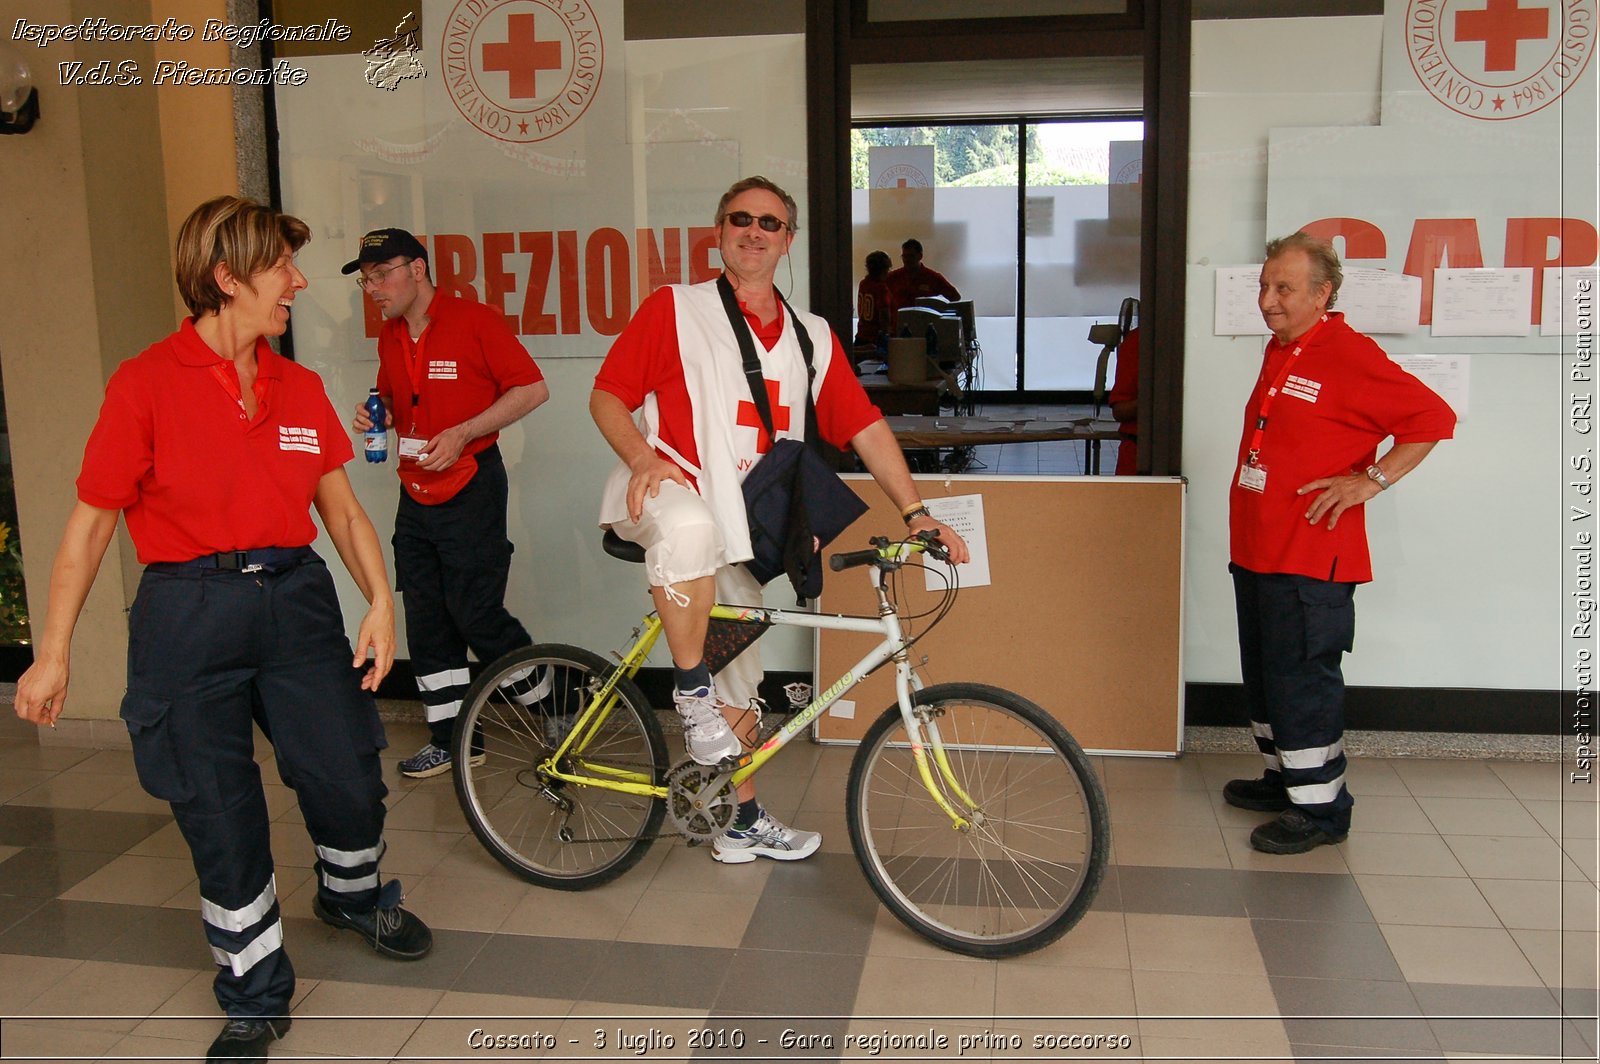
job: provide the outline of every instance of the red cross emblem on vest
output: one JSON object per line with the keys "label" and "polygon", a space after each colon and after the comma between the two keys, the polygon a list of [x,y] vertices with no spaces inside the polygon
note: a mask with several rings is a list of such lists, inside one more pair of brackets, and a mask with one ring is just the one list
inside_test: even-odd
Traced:
{"label": "red cross emblem on vest", "polygon": [[[764,454],[771,448],[772,440],[761,421],[757,407],[750,401],[740,401],[738,405],[736,423],[741,426],[755,427],[757,431],[757,454]],[[788,429],[790,422],[789,408],[779,403],[780,382],[763,379],[772,413],[774,431],[783,431]]]}

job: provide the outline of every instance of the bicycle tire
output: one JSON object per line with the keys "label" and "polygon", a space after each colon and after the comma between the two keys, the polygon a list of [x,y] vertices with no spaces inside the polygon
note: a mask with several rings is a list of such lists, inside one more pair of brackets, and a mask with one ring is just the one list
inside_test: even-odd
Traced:
{"label": "bicycle tire", "polygon": [[[485,668],[468,690],[455,726],[453,763],[457,796],[472,833],[503,866],[530,882],[557,889],[582,890],[609,882],[637,863],[658,833],[666,806],[659,799],[539,778],[534,767],[548,758],[591,692],[617,667],[599,655],[567,644],[541,644],[508,653]],[[603,725],[585,743],[584,758],[646,774],[652,784],[662,784],[669,766],[666,742],[652,707],[631,679],[622,678],[614,689],[617,701]],[[517,702],[501,685],[548,675],[552,689],[530,707]]]}
{"label": "bicycle tire", "polygon": [[982,684],[950,683],[916,692],[916,707],[931,707],[956,784],[974,800],[976,812],[971,814],[929,757],[929,766],[951,804],[973,818],[970,829],[958,832],[930,794],[917,771],[898,706],[891,706],[866,733],[852,763],[847,792],[847,821],[854,852],[877,897],[907,927],[945,949],[972,956],[996,959],[1038,950],[1064,935],[1092,904],[1109,862],[1110,828],[1103,790],[1080,746],[1063,725],[1037,705],[1011,692]]}

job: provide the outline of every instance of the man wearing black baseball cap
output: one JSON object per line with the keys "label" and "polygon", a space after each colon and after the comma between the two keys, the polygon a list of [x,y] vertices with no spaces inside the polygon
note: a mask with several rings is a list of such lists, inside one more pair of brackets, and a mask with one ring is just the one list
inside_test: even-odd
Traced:
{"label": "man wearing black baseball cap", "polygon": [[420,259],[426,263],[428,257],[426,249],[416,237],[406,230],[395,228],[373,230],[363,237],[357,258],[342,266],[341,273],[347,275],[355,272],[364,264],[385,263],[394,258]]}
{"label": "man wearing black baseball cap", "polygon": [[[450,771],[453,724],[469,682],[468,649],[485,663],[533,643],[527,630],[504,606],[512,547],[506,533],[507,475],[496,442],[498,432],[546,401],[550,393],[541,372],[499,312],[483,304],[440,293],[431,281],[426,247],[409,231],[388,227],[364,235],[356,259],[342,267],[345,274],[361,271],[357,283],[385,319],[378,337],[377,389],[399,441],[400,493],[393,540],[396,572],[406,615],[408,654],[428,719],[432,741],[399,765],[401,775],[422,779]],[[542,697],[543,676],[533,676],[507,695],[529,706]],[[352,425],[363,434],[373,423],[358,403]]]}

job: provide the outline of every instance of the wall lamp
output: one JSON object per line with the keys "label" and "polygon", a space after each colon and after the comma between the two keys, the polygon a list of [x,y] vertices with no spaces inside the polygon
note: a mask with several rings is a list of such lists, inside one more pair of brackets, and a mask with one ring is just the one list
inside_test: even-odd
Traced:
{"label": "wall lamp", "polygon": [[10,46],[0,43],[0,134],[25,134],[32,129],[40,114],[38,94],[29,65],[22,55]]}

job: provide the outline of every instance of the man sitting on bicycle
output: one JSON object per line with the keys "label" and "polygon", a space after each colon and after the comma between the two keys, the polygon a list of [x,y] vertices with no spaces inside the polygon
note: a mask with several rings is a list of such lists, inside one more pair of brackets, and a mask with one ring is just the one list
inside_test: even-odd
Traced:
{"label": "man sitting on bicycle", "polygon": [[[684,720],[688,753],[698,763],[711,765],[753,746],[757,734],[753,707],[762,673],[758,652],[752,645],[712,678],[703,660],[710,607],[717,601],[759,605],[762,590],[742,563],[752,557],[740,483],[771,441],[755,412],[736,337],[714,282],[663,287],[648,297],[610,350],[597,376],[589,407],[600,432],[622,460],[605,483],[600,523],[646,549],[647,578],[675,666],[675,707]],[[764,177],[750,177],[735,183],[718,202],[715,227],[725,275],[756,340],[777,437],[804,439],[806,367],[795,330],[786,323],[773,279],[794,238],[798,211],[792,196]],[[852,448],[914,532],[936,532],[955,564],[969,559],[965,542],[924,507],[893,434],[864,391],[825,321],[807,313],[799,317],[810,336],[831,339],[815,346],[813,396],[819,433],[833,445]],[[786,827],[760,808],[752,782],[739,786],[739,809],[730,832],[713,843],[713,857],[723,863],[747,863],[759,856],[796,861],[817,851],[821,834]]]}

